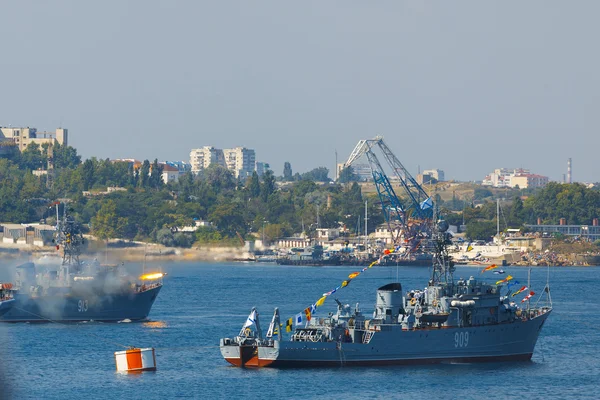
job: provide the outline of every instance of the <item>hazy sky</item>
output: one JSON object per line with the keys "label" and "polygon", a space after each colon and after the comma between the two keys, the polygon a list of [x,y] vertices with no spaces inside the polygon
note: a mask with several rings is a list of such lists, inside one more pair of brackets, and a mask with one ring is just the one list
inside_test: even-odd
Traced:
{"label": "hazy sky", "polygon": [[290,161],[294,172],[303,172],[322,165],[329,168],[333,177],[336,149],[342,163],[359,140],[381,135],[409,170],[441,168],[448,179],[479,180],[496,167],[522,167],[560,181],[571,156],[574,181],[599,181],[600,107],[600,23],[600,1],[337,1],[22,1],[2,2],[0,26],[0,126],[32,126],[42,130],[69,128],[70,142],[84,157],[189,160],[189,149],[209,145],[221,148],[243,146],[255,149],[258,161],[269,162],[277,175],[282,175],[284,161]]}

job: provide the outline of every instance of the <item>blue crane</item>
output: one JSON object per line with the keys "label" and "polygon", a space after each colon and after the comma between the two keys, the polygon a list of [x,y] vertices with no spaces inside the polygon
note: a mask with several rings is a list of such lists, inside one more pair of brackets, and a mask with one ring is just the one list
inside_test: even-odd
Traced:
{"label": "blue crane", "polygon": [[[383,213],[395,244],[399,244],[402,235],[406,243],[412,243],[409,247],[417,246],[416,238],[429,235],[433,213],[433,202],[431,198],[412,176],[386,144],[380,135],[372,139],[360,140],[344,165],[344,169],[350,167],[353,163],[364,155],[368,160],[379,199],[381,203]],[[392,170],[395,178],[399,183],[406,195],[406,199],[401,200],[397,195],[389,179],[386,175],[379,160],[373,149],[378,148]]]}

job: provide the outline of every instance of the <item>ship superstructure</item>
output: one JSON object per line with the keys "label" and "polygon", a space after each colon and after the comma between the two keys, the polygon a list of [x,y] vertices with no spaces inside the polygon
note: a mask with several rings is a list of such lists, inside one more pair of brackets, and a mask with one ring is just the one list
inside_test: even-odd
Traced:
{"label": "ship superstructure", "polygon": [[450,240],[445,221],[438,223],[438,231],[434,236],[434,258],[431,278],[424,289],[404,291],[400,282],[393,282],[377,288],[375,309],[371,315],[364,314],[357,305],[353,307],[338,302],[337,313],[326,318],[310,318],[308,323],[292,330],[290,340],[283,340],[278,309],[274,313],[267,335],[263,338],[258,323],[258,313],[253,308],[252,324],[248,320],[237,337],[220,339],[220,347],[223,357],[233,365],[248,367],[282,367],[397,364],[529,360],[532,356],[540,330],[552,310],[549,286],[545,286],[546,301],[541,305],[530,304],[535,293],[524,286],[518,289],[526,295],[522,303],[518,304],[507,288],[512,276],[492,284],[481,281],[472,276],[468,279],[453,280],[454,266],[446,248]]}

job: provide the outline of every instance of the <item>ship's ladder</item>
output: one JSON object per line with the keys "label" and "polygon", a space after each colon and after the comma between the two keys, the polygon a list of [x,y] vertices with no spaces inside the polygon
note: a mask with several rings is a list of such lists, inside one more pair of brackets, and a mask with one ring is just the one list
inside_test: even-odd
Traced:
{"label": "ship's ladder", "polygon": [[371,340],[375,333],[375,331],[369,331],[371,330],[367,331],[366,330],[363,340],[363,344],[369,344]]}

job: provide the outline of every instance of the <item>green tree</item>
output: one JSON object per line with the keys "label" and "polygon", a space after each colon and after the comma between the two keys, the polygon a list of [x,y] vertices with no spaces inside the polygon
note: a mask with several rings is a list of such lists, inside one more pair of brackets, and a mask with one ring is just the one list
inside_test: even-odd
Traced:
{"label": "green tree", "polygon": [[260,189],[261,195],[263,202],[268,202],[269,196],[275,193],[276,187],[276,180],[272,170],[267,170],[263,175],[262,185]]}
{"label": "green tree", "polygon": [[252,198],[256,198],[259,197],[261,189],[260,185],[260,181],[258,175],[256,171],[255,172],[254,170],[252,175],[249,179],[248,190],[249,193]]}
{"label": "green tree", "polygon": [[146,160],[148,159],[144,160],[140,168],[139,173],[139,178],[138,183],[141,188],[147,188],[148,186],[149,177],[150,171],[150,164],[148,160]]}
{"label": "green tree", "polygon": [[329,178],[328,176],[329,170],[325,167],[319,167],[303,174],[301,175],[302,179],[311,180],[311,181],[320,182],[329,182]]}
{"label": "green tree", "polygon": [[473,240],[484,240],[489,241],[496,233],[496,223],[493,221],[475,221],[468,223],[465,235],[468,239]]}
{"label": "green tree", "polygon": [[76,149],[70,146],[66,146],[62,145],[56,141],[54,141],[52,149],[54,165],[55,168],[67,168],[71,169],[76,168],[81,162],[81,156],[78,155]]}
{"label": "green tree", "polygon": [[283,176],[283,180],[286,181],[292,181],[293,179],[293,175],[292,168],[290,163],[286,161],[284,164]]}
{"label": "green tree", "polygon": [[152,164],[151,169],[151,174],[149,178],[149,186],[156,189],[160,188],[163,183],[162,176],[162,174],[164,167],[158,163],[158,159],[155,159]]}
{"label": "green tree", "polygon": [[45,168],[44,157],[40,148],[39,144],[32,142],[22,151],[20,159],[21,165],[24,169],[34,170]]}
{"label": "green tree", "polygon": [[95,167],[94,163],[90,158],[84,161],[81,167],[81,172],[83,183],[83,187],[86,191],[92,188],[94,184],[94,179]]}
{"label": "green tree", "polygon": [[95,236],[102,239],[116,238],[120,236],[124,228],[127,224],[127,218],[119,217],[117,213],[117,209],[115,201],[111,200],[107,200],[102,205],[100,209],[94,218],[92,218],[92,231]]}
{"label": "green tree", "polygon": [[340,172],[338,179],[339,182],[342,183],[356,182],[360,180],[359,176],[358,175],[354,173],[354,170],[352,166],[350,166],[346,168],[343,168]]}

